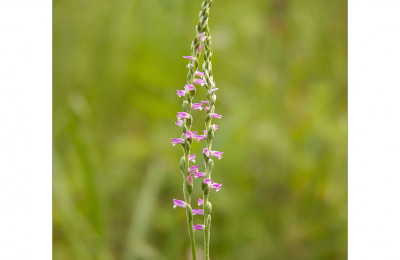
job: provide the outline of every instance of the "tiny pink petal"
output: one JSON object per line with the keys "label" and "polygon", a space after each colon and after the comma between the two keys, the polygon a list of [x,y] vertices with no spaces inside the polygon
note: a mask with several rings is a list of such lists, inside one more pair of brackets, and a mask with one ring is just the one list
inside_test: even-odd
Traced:
{"label": "tiny pink petal", "polygon": [[193,173],[193,174],[196,180],[198,178],[202,178],[206,177],[206,172],[197,172]]}
{"label": "tiny pink petal", "polygon": [[182,120],[182,118],[189,119],[190,118],[190,114],[189,114],[185,112],[177,112],[178,116],[177,114],[177,118],[181,118]]}
{"label": "tiny pink petal", "polygon": [[208,115],[212,118],[214,118],[221,119],[222,117],[223,116],[215,113],[211,113]]}
{"label": "tiny pink petal", "polygon": [[195,74],[195,76],[204,76],[204,72],[198,71],[196,71]]}
{"label": "tiny pink petal", "polygon": [[200,209],[194,209],[192,210],[193,214],[194,215],[204,215],[204,210]]}
{"label": "tiny pink petal", "polygon": [[190,56],[184,56],[182,57],[191,61],[194,61],[196,59],[194,57]]}
{"label": "tiny pink petal", "polygon": [[181,200],[173,199],[173,205],[174,203],[173,208],[176,209],[174,208],[178,207],[186,208],[186,202],[185,202]]}
{"label": "tiny pink petal", "polygon": [[176,94],[180,97],[185,96],[185,93],[187,93],[183,90],[177,90],[177,93]]}
{"label": "tiny pink petal", "polygon": [[196,230],[205,230],[205,226],[203,225],[193,225],[193,229]]}
{"label": "tiny pink petal", "polygon": [[171,138],[171,143],[174,147],[176,144],[184,144],[185,142],[185,140],[181,138]]}
{"label": "tiny pink petal", "polygon": [[193,155],[189,155],[188,160],[193,162],[194,164],[195,162],[195,154],[191,154]]}
{"label": "tiny pink petal", "polygon": [[184,88],[185,88],[186,92],[187,91],[195,90],[195,86],[191,84],[186,84]]}
{"label": "tiny pink petal", "polygon": [[219,88],[214,88],[210,90],[209,93],[211,94],[217,91],[218,89]]}

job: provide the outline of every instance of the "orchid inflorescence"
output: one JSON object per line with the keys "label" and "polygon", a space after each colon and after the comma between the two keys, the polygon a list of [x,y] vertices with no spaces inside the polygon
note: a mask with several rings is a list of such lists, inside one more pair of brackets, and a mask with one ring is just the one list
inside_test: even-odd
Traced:
{"label": "orchid inflorescence", "polygon": [[[183,186],[184,200],[173,199],[173,208],[180,207],[186,209],[186,213],[188,225],[190,242],[192,251],[192,258],[196,260],[196,251],[194,234],[194,230],[200,230],[204,231],[204,243],[205,259],[209,259],[209,251],[211,216],[212,205],[209,201],[209,192],[213,189],[217,191],[221,189],[222,184],[212,182],[211,175],[214,163],[212,156],[221,159],[223,152],[212,150],[212,141],[214,136],[214,132],[218,129],[218,125],[212,123],[212,119],[221,119],[222,116],[215,112],[216,91],[218,90],[213,79],[211,59],[212,56],[210,31],[208,26],[209,10],[213,0],[204,0],[201,9],[199,16],[199,22],[196,28],[196,35],[191,45],[191,55],[182,57],[190,62],[186,66],[189,70],[187,76],[187,82],[182,90],[177,90],[177,96],[183,98],[182,111],[177,113],[177,122],[174,123],[182,129],[182,135],[178,138],[172,138],[171,143],[173,146],[178,145],[182,146],[184,154],[180,161],[180,168],[183,178]],[[190,150],[193,140],[199,141],[205,141],[205,147],[203,150],[203,155],[205,168],[204,172],[199,171],[199,165],[190,166],[189,161],[195,162],[195,154],[190,155]],[[191,131],[193,120],[192,110],[196,110],[203,111],[203,108],[206,114],[205,123],[205,129],[201,135],[196,131]],[[198,206],[203,206],[202,209],[192,209],[191,204],[191,197],[193,189],[193,182],[199,178],[205,178],[200,182],[203,192],[203,198],[198,200]],[[198,87],[207,89],[207,100],[201,100],[195,104],[193,100]],[[202,215],[205,223],[201,224],[193,225],[193,215]],[[203,53],[203,57],[202,72],[199,67],[199,59]]]}

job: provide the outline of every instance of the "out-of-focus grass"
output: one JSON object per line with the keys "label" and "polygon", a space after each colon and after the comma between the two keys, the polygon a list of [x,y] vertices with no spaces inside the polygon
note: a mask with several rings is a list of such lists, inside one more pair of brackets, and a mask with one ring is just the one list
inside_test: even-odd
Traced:
{"label": "out-of-focus grass", "polygon": [[[216,113],[224,114],[214,140],[214,148],[225,152],[224,159],[216,162],[212,177],[223,184],[222,192],[210,194],[214,209],[212,227],[211,254],[214,259],[344,259],[347,254],[347,2],[343,0],[333,1],[303,0],[258,0],[242,1],[214,0],[210,21],[214,49],[213,64],[215,80],[219,88]],[[53,113],[54,163],[54,259],[186,259],[188,245],[185,210],[172,210],[172,198],[182,198],[181,179],[178,167],[181,150],[169,144],[169,138],[179,136],[179,131],[173,123],[181,102],[174,93],[185,84],[186,70],[182,55],[188,55],[201,1],[109,0],[55,0],[53,4],[54,70]],[[193,127],[200,131],[204,123],[198,120]],[[202,242],[201,231],[197,235],[200,255]],[[193,147],[200,159],[201,144]],[[200,195],[200,187],[196,183],[195,199]],[[205,90],[198,90],[199,99],[205,97]],[[196,217],[195,222],[203,221]]]}

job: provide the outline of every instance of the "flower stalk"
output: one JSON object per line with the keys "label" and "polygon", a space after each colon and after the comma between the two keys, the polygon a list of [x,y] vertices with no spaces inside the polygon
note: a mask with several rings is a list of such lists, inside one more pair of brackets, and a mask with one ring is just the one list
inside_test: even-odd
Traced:
{"label": "flower stalk", "polygon": [[[204,17],[201,26],[198,30],[200,33],[204,33],[205,38],[203,43],[204,53],[204,58],[203,69],[205,82],[205,86],[208,92],[207,95],[207,109],[206,107],[207,115],[205,119],[206,147],[203,151],[205,161],[206,175],[206,181],[208,178],[211,182],[211,175],[214,164],[213,159],[211,159],[212,153],[212,142],[214,135],[214,131],[218,128],[211,124],[213,118],[221,118],[221,116],[214,113],[215,112],[216,90],[215,83],[213,79],[212,66],[212,59],[211,36],[208,24],[209,14],[210,7],[213,1],[211,0],[205,0],[203,3],[201,17]],[[204,244],[205,260],[210,260],[210,255],[209,251],[210,245],[210,240],[211,216],[212,206],[209,200],[209,193],[212,183],[203,183],[203,199],[204,221]]]}
{"label": "flower stalk", "polygon": [[[179,164],[183,179],[183,187],[184,201],[174,199],[174,208],[179,207],[186,208],[186,212],[189,235],[192,252],[192,259],[196,260],[196,248],[195,243],[194,230],[204,231],[204,247],[205,259],[209,260],[210,234],[212,205],[209,201],[209,193],[211,189],[220,190],[222,184],[214,183],[211,178],[211,174],[214,163],[212,157],[222,158],[222,152],[212,151],[212,141],[218,126],[212,123],[212,119],[220,119],[222,116],[215,113],[216,90],[215,83],[213,79],[211,59],[212,55],[210,31],[208,25],[210,6],[214,0],[204,0],[201,6],[201,10],[199,14],[199,22],[196,27],[196,35],[191,45],[191,56],[182,56],[189,61],[187,78],[187,82],[183,90],[178,90],[176,94],[183,99],[182,108],[183,112],[178,112],[176,125],[182,128],[182,134],[180,138],[175,138],[171,139],[173,145],[181,144],[184,153]],[[190,151],[193,140],[200,141],[205,140],[206,144],[203,152],[205,168],[205,172],[199,172],[199,166],[189,166],[190,161],[195,162],[195,154],[190,155]],[[204,135],[197,135],[197,131],[192,133],[191,129],[193,122],[192,110],[197,110],[202,111],[203,107],[206,114]],[[199,206],[203,204],[203,209],[192,209],[191,204],[191,197],[193,189],[193,178],[206,178],[200,183],[203,190],[203,200],[199,199]],[[192,103],[196,93],[196,89],[195,85],[206,88],[207,92],[207,101],[202,101],[199,103]],[[193,225],[193,215],[202,215],[204,218],[204,224]],[[199,59],[203,52],[203,63],[202,67],[203,71],[199,71]]]}

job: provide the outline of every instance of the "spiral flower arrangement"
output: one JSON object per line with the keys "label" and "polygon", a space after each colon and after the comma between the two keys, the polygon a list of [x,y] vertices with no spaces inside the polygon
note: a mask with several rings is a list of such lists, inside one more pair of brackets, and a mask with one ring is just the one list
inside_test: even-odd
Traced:
{"label": "spiral flower arrangement", "polygon": [[[215,113],[216,91],[218,90],[213,79],[211,57],[212,59],[211,36],[208,24],[209,12],[212,0],[204,0],[199,15],[199,22],[196,27],[196,35],[191,45],[191,56],[182,56],[189,61],[187,78],[187,82],[183,90],[177,90],[177,96],[183,98],[182,111],[177,113],[177,121],[175,124],[182,129],[182,135],[178,138],[171,138],[172,146],[181,145],[183,149],[183,155],[180,161],[180,168],[183,178],[183,190],[184,200],[173,199],[173,208],[180,207],[186,209],[189,237],[192,253],[192,259],[196,259],[196,248],[195,243],[194,230],[200,230],[204,232],[204,251],[205,259],[209,259],[211,217],[212,205],[208,198],[211,190],[219,191],[223,185],[212,181],[211,175],[214,164],[212,157],[221,159],[223,152],[212,150],[212,143],[214,136],[214,132],[218,129],[218,125],[212,123],[212,119],[219,119],[223,116]],[[205,146],[203,153],[205,172],[199,172],[199,165],[190,166],[190,162],[195,163],[195,154],[189,154],[193,140],[199,141],[205,141]],[[202,110],[206,111],[205,128],[200,136],[197,131],[191,131],[193,120],[192,110]],[[203,191],[203,198],[198,198],[198,205],[203,207],[199,209],[192,209],[191,202],[194,180],[201,179],[201,187]],[[196,92],[196,86],[204,87],[207,91],[207,100],[194,103],[194,99]],[[203,224],[193,224],[193,215],[199,215],[203,216]],[[203,54],[202,72],[199,68],[199,60]]]}

